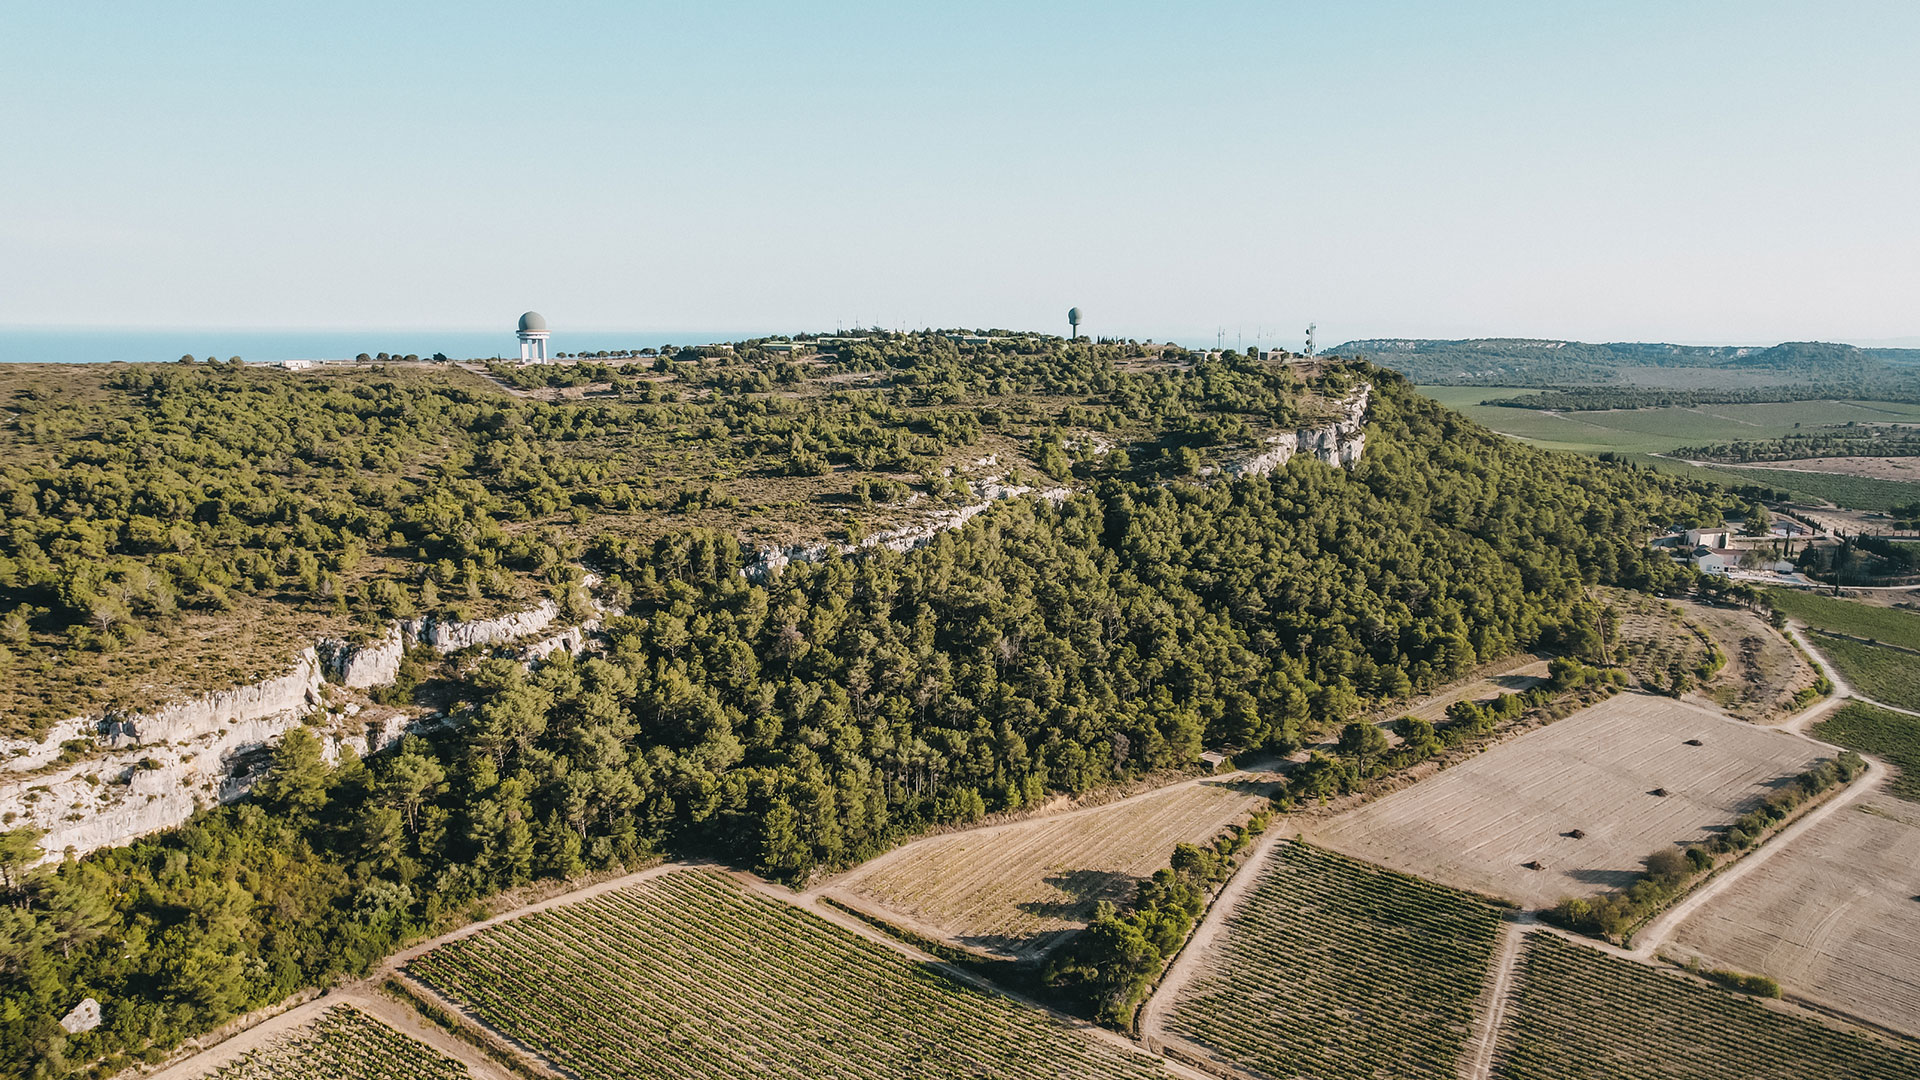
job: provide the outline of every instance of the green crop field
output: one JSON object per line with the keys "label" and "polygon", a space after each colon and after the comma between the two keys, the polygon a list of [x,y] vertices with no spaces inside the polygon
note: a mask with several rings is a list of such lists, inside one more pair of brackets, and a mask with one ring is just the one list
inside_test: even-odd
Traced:
{"label": "green crop field", "polygon": [[1557,412],[1483,405],[1479,403],[1530,392],[1508,388],[1423,386],[1419,391],[1496,431],[1546,448],[1591,453],[1610,452],[1665,471],[1730,485],[1757,485],[1789,491],[1797,496],[1865,510],[1883,510],[1920,498],[1920,485],[1887,480],[1769,468],[1699,466],[1655,456],[1683,446],[1772,438],[1847,421],[1920,422],[1920,405],[1880,402],[1812,401],[1597,411]]}
{"label": "green crop field", "polygon": [[1790,616],[1815,628],[1874,640],[1920,650],[1920,614],[1898,609],[1875,606],[1823,595],[1805,590],[1776,588],[1769,590],[1768,595],[1773,604]]}
{"label": "green crop field", "polygon": [[1858,422],[1920,422],[1920,405],[1879,402],[1814,401],[1652,408],[1627,410],[1563,412],[1481,405],[1480,401],[1511,397],[1526,391],[1473,387],[1420,387],[1420,391],[1494,430],[1551,448],[1591,452],[1662,453],[1678,447],[1730,441],[1773,438],[1824,425]]}
{"label": "green crop field", "polygon": [[1767,1008],[1749,999],[1638,963],[1617,959],[1543,931],[1529,935],[1501,1037],[1493,1075],[1501,1080],[1895,1080],[1920,1078],[1920,1055]]}
{"label": "green crop field", "polygon": [[337,1006],[325,1011],[317,1020],[211,1073],[207,1080],[471,1080],[468,1067],[390,1029],[352,1007]]}
{"label": "green crop field", "polygon": [[1455,1076],[1498,936],[1501,918],[1493,907],[1462,893],[1292,841],[1276,849],[1252,889],[1228,919],[1219,953],[1182,993],[1168,1016],[1171,1030],[1232,1064],[1276,1077],[1310,1076],[1334,1080],[1380,1076],[1450,1078]]}
{"label": "green crop field", "polygon": [[790,905],[753,893],[718,871],[680,871],[586,902],[528,915],[436,949],[411,963],[407,970],[582,1080],[725,1077],[855,1077],[1145,1078],[1165,1075],[1155,1059],[1095,1040],[1005,999],[970,989],[908,958]]}
{"label": "green crop field", "polygon": [[1891,794],[1920,803],[1920,718],[1855,702],[1845,706],[1827,719],[1814,726],[1813,733],[1820,739],[1886,759],[1900,771],[1889,787]]}
{"label": "green crop field", "polygon": [[1885,704],[1905,709],[1920,710],[1920,657],[1908,652],[1834,636],[1815,631],[1812,635],[1815,645],[1839,670],[1842,676],[1863,695]]}

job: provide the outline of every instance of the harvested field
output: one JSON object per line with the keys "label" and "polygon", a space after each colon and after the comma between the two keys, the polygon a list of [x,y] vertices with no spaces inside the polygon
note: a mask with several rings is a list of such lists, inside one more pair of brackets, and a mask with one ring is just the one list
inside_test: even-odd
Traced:
{"label": "harvested field", "polygon": [[1682,923],[1669,941],[1675,953],[1699,956],[1710,965],[1772,976],[1788,990],[1855,1016],[1920,1037],[1920,808],[1880,794],[1827,820],[1779,852]]}
{"label": "harvested field", "polygon": [[997,1077],[1006,1080],[1163,1077],[1158,1059],[1058,1023],[1039,1011],[965,986],[914,960],[789,904],[751,891],[720,871],[689,870],[663,874],[624,890],[517,918],[446,944],[409,963],[406,970],[580,1080],[697,1080],[704,1077],[855,1078]]}
{"label": "harvested field", "polygon": [[1501,926],[1497,911],[1476,898],[1290,841],[1274,847],[1252,889],[1225,921],[1224,936],[1171,1006],[1166,1030],[1215,1059],[1274,1077],[1363,1078],[1452,1078],[1456,1075]]}
{"label": "harvested field", "polygon": [[1920,1079],[1920,1055],[1865,1037],[1843,1032],[1674,973],[1614,957],[1545,932],[1529,934],[1492,1075],[1499,1080],[1897,1080]]}
{"label": "harvested field", "polygon": [[1098,901],[1128,898],[1136,883],[1166,865],[1178,842],[1205,843],[1266,801],[1264,774],[1238,774],[1179,784],[1107,806],[929,838],[908,845],[872,861],[830,884],[826,892],[843,900],[888,909],[912,929],[966,946],[1017,959],[1038,954],[1087,923]]}
{"label": "harvested field", "polygon": [[1906,456],[1829,456],[1764,462],[1766,468],[1784,471],[1822,473],[1893,481],[1920,482],[1920,457]]}
{"label": "harvested field", "polygon": [[1796,776],[1826,754],[1804,738],[1731,720],[1704,707],[1646,694],[1620,695],[1506,743],[1422,782],[1337,817],[1311,831],[1307,839],[1350,855],[1459,888],[1500,896],[1530,907],[1548,907],[1567,896],[1588,897],[1629,885],[1640,873],[1645,857],[1664,846],[1701,839],[1753,807],[1779,780]]}
{"label": "harvested field", "polygon": [[394,1031],[350,1006],[337,1006],[324,1011],[316,1020],[208,1074],[208,1080],[471,1080],[468,1067]]}

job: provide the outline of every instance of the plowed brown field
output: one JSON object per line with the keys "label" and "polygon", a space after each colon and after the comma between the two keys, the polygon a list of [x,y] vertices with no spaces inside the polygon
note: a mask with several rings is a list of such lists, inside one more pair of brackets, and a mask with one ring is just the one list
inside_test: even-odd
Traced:
{"label": "plowed brown field", "polygon": [[1085,925],[1098,901],[1125,899],[1138,881],[1167,864],[1176,843],[1204,843],[1264,803],[1266,788],[1259,773],[1183,783],[1106,806],[930,838],[906,846],[866,864],[826,887],[827,894],[891,911],[916,930],[1007,957],[1033,956]]}
{"label": "plowed brown field", "polygon": [[1876,795],[1822,823],[1678,926],[1671,941],[1675,953],[1700,956],[1710,964],[1773,976],[1788,989],[1846,1012],[1920,1037],[1920,808],[1883,795]]}
{"label": "plowed brown field", "polygon": [[1699,840],[1753,806],[1777,781],[1800,773],[1825,755],[1817,745],[1796,736],[1737,722],[1707,708],[1646,694],[1628,692],[1501,745],[1425,781],[1335,818],[1309,832],[1308,840],[1353,856],[1454,886],[1509,899],[1530,907],[1549,907],[1563,897],[1596,895],[1631,883],[1649,854],[1666,845]]}

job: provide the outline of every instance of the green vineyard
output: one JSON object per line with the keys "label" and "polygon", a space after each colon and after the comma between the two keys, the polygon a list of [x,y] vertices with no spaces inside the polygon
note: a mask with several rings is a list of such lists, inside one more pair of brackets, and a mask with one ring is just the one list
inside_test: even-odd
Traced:
{"label": "green vineyard", "polygon": [[317,1020],[211,1073],[207,1080],[470,1080],[471,1074],[464,1065],[395,1032],[350,1006],[337,1006],[325,1011]]}
{"label": "green vineyard", "polygon": [[441,947],[409,964],[408,971],[582,1080],[724,1077],[859,1078],[1140,1078],[1164,1076],[1157,1060],[1079,1033],[1005,999],[972,990],[902,955],[792,906],[751,892],[717,871],[668,873],[621,892],[523,917]]}
{"label": "green vineyard", "polygon": [[1295,842],[1277,848],[1252,889],[1228,919],[1218,955],[1175,1002],[1169,1019],[1171,1031],[1233,1064],[1276,1077],[1309,1076],[1333,1080],[1381,1077],[1453,1078],[1489,969],[1501,922],[1496,909],[1464,894]]}
{"label": "green vineyard", "polygon": [[1530,934],[1500,1042],[1494,1075],[1501,1080],[1854,1080],[1912,1080],[1920,1077],[1920,1056],[1773,1010],[1748,999],[1574,944],[1548,933]]}

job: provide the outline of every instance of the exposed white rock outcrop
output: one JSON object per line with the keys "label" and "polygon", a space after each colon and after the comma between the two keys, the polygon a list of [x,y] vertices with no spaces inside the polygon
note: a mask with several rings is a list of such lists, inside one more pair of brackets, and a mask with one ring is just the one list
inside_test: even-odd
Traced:
{"label": "exposed white rock outcrop", "polygon": [[[263,750],[320,704],[321,666],[314,648],[301,651],[290,672],[260,682],[210,693],[145,712],[114,714],[91,722],[91,730],[79,736],[105,752],[35,775],[15,774],[0,783],[0,818],[8,828],[29,825],[44,831],[41,846],[48,859],[57,859],[68,847],[81,854],[183,823],[201,806],[236,799],[252,785]],[[12,760],[56,761],[61,743],[74,737],[64,723],[36,746]],[[15,742],[0,747],[7,754],[23,745]]]}
{"label": "exposed white rock outcrop", "polygon": [[487,620],[455,621],[427,617],[409,620],[402,624],[402,629],[408,641],[427,645],[444,654],[477,645],[491,645],[513,640],[541,632],[553,623],[559,614],[559,608],[550,600],[543,600],[533,608]]}
{"label": "exposed white rock outcrop", "polygon": [[[378,640],[359,644],[328,638],[301,652],[289,672],[260,682],[209,693],[147,711],[72,718],[57,724],[40,740],[0,740],[0,828],[31,826],[43,831],[41,848],[50,862],[70,849],[81,855],[185,823],[198,809],[239,798],[258,780],[272,746],[287,730],[310,721],[317,724],[326,761],[335,762],[346,749],[364,757],[390,747],[419,723],[396,711],[363,714],[356,704],[334,712],[323,710],[323,678],[359,690],[393,683],[406,647],[419,642],[446,654],[471,646],[508,643],[549,630],[560,613],[553,601],[543,601],[534,608],[486,620],[458,621],[421,618],[392,625]],[[523,660],[538,661],[559,650],[580,654],[598,620],[536,640],[520,652]]]}
{"label": "exposed white rock outcrop", "polygon": [[350,688],[363,689],[391,684],[396,680],[406,641],[400,626],[394,625],[380,638],[368,643],[354,644],[338,639],[323,639],[317,647],[327,675],[334,681]]}
{"label": "exposed white rock outcrop", "polygon": [[563,651],[578,656],[586,649],[589,634],[600,629],[601,623],[597,618],[554,635],[535,641],[521,650],[521,659],[531,662],[544,660],[556,651]]}
{"label": "exposed white rock outcrop", "polygon": [[960,528],[973,518],[1003,500],[1031,495],[1057,504],[1071,495],[1070,488],[1058,487],[1043,490],[1005,482],[997,475],[981,482],[977,491],[979,501],[934,515],[924,522],[874,534],[855,544],[819,544],[760,549],[741,572],[751,581],[764,582],[793,562],[810,563],[820,561],[833,551],[848,554],[879,547],[904,553],[924,546],[942,532]]}
{"label": "exposed white rock outcrop", "polygon": [[1328,424],[1271,436],[1264,440],[1265,448],[1248,458],[1226,464],[1223,469],[1229,476],[1256,476],[1265,475],[1283,467],[1296,454],[1309,454],[1330,465],[1346,466],[1361,459],[1365,445],[1364,427],[1371,388],[1370,384],[1363,386],[1342,405],[1342,417]]}
{"label": "exposed white rock outcrop", "polygon": [[101,1009],[98,1001],[90,996],[83,999],[59,1021],[61,1027],[70,1034],[77,1034],[90,1031],[99,1026],[102,1020]]}

